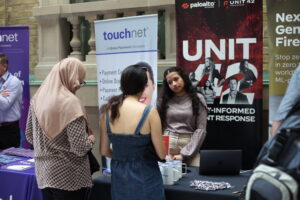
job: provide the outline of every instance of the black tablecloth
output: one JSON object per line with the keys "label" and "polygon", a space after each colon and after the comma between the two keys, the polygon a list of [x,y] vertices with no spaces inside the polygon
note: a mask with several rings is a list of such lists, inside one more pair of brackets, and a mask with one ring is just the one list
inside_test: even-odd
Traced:
{"label": "black tablecloth", "polygon": [[[248,172],[235,176],[206,176],[198,174],[198,168],[194,167],[190,167],[189,169],[191,172],[187,174],[174,185],[165,185],[165,189],[166,199],[171,200],[202,200],[200,199],[207,200],[239,200],[239,194],[236,194],[237,191],[241,191],[243,187],[246,183],[249,177],[250,173]],[[93,180],[94,185],[91,191],[90,200],[110,200],[110,177],[101,175]],[[203,180],[218,182],[224,181],[230,183],[233,188],[229,189],[213,191],[202,191],[194,189],[189,186],[191,181],[196,179],[205,181]]]}

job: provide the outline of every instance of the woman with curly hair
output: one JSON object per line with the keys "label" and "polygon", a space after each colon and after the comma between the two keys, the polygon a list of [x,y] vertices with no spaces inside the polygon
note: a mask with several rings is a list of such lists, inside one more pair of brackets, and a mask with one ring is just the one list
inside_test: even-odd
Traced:
{"label": "woman with curly hair", "polygon": [[169,155],[172,160],[182,160],[190,166],[199,166],[199,150],[206,136],[207,112],[207,107],[203,95],[199,94],[194,87],[193,87],[189,78],[180,68],[172,67],[165,70],[164,75],[162,94],[158,102],[158,109],[162,122],[164,133],[164,135],[169,135]]}

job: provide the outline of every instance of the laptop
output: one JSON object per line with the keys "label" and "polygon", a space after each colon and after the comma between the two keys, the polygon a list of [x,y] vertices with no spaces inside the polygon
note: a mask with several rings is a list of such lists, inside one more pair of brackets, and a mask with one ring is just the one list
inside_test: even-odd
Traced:
{"label": "laptop", "polygon": [[200,153],[200,160],[199,174],[204,175],[238,175],[240,172],[241,167],[242,151],[240,150],[201,150]]}

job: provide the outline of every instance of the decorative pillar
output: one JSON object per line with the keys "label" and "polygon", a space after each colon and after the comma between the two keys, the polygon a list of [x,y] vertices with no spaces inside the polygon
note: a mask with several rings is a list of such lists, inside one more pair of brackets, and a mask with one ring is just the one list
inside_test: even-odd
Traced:
{"label": "decorative pillar", "polygon": [[103,17],[103,19],[109,19],[116,18],[116,13],[105,13]]}
{"label": "decorative pillar", "polygon": [[90,47],[90,51],[89,51],[87,56],[86,57],[87,62],[89,58],[92,57],[93,57],[95,61],[96,49],[95,33],[94,22],[96,20],[96,16],[94,15],[89,15],[91,16],[86,16],[86,18],[90,24],[90,33],[91,33],[90,37],[88,41],[88,43]]}
{"label": "decorative pillar", "polygon": [[83,56],[80,50],[81,46],[81,43],[79,35],[79,26],[81,22],[81,20],[79,16],[70,16],[66,19],[72,24],[72,28],[73,36],[71,42],[70,40],[70,45],[72,49],[72,51],[69,56],[70,57],[75,57],[79,59],[79,60],[83,60]]}
{"label": "decorative pillar", "polygon": [[124,17],[136,16],[137,15],[136,11],[125,11],[124,13]]}

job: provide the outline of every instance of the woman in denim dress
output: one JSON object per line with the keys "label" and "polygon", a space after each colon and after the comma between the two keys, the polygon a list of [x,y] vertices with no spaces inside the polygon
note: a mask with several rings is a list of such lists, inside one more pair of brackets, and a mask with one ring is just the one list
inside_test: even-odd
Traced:
{"label": "woman in denim dress", "polygon": [[[100,123],[101,134],[100,147],[100,153],[104,156],[112,158],[111,165],[112,176],[111,179],[111,195],[113,200],[160,200],[165,199],[164,195],[164,191],[161,174],[157,162],[157,157],[164,160],[166,152],[163,140],[161,122],[157,110],[138,101],[147,85],[147,76],[146,69],[138,65],[132,65],[123,70],[121,77],[121,88],[122,94],[111,98],[105,108],[105,113],[102,117]],[[148,150],[154,148],[154,152]],[[112,149],[109,147],[112,142]]]}

